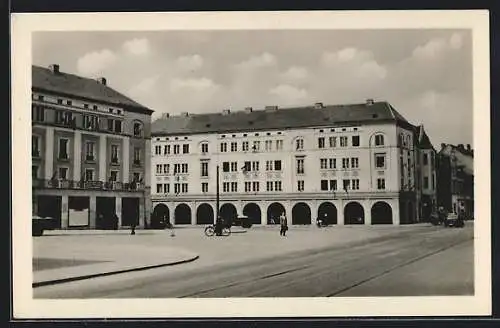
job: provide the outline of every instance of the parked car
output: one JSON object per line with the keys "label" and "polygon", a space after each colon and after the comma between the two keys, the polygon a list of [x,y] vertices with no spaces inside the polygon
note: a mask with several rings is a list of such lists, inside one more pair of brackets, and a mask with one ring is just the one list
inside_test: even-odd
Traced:
{"label": "parked car", "polygon": [[32,236],[42,236],[44,231],[47,230],[53,230],[54,228],[54,221],[56,220],[50,217],[41,217],[37,215],[33,215],[32,220]]}
{"label": "parked car", "polygon": [[247,216],[238,216],[234,218],[231,223],[231,226],[240,226],[243,228],[251,228],[252,224],[251,219]]}
{"label": "parked car", "polygon": [[444,226],[447,227],[458,227],[460,228],[464,227],[464,221],[463,216],[458,215],[455,213],[449,213],[444,222]]}

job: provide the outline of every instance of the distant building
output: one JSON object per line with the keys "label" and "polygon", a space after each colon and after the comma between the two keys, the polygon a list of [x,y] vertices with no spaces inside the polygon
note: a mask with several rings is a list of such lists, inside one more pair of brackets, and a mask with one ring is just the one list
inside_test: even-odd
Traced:
{"label": "distant building", "polygon": [[[58,65],[51,65],[49,69],[32,65],[32,160],[33,214],[56,219],[58,228],[113,228],[133,225],[144,226],[144,219],[150,216],[150,147],[151,110],[124,96],[108,86],[104,78],[95,80],[61,72]],[[117,214],[118,222],[113,219]]]}
{"label": "distant building", "polygon": [[[224,110],[220,113],[165,115],[152,124],[152,200],[154,209],[152,220],[166,219],[175,224],[211,224],[216,214],[217,165],[220,169],[220,215],[227,218],[237,215],[248,215],[256,225],[277,223],[279,215],[285,211],[290,224],[311,224],[318,217],[325,218],[330,224],[401,224],[418,222],[420,218],[419,198],[430,196],[430,203],[434,197],[431,181],[434,171],[430,166],[417,171],[417,159],[421,155],[434,153],[422,127],[415,127],[387,102],[378,102],[368,99],[365,103],[345,105],[325,105],[318,103],[311,106],[292,108],[267,107],[261,110],[246,108],[241,111]],[[422,180],[429,183],[425,191],[417,189],[423,185],[415,179],[418,171]]]}
{"label": "distant building", "polygon": [[474,170],[473,166],[474,152],[468,144],[466,147],[462,144],[456,145],[446,144],[443,143],[438,154],[438,204],[451,212],[459,213],[463,210],[468,217],[474,217]]}

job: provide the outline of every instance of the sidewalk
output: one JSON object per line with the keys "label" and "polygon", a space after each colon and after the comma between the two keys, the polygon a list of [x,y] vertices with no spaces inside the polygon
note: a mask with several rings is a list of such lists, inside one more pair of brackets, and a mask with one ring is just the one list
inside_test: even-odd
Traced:
{"label": "sidewalk", "polygon": [[70,231],[47,231],[45,236],[33,238],[33,287],[52,284],[120,273],[124,272],[142,270],[156,267],[167,266],[191,262],[199,258],[197,253],[169,245],[162,245],[158,243],[148,246],[147,238],[156,235],[146,230],[138,231],[133,237],[128,230],[108,231],[93,231],[74,230]]}

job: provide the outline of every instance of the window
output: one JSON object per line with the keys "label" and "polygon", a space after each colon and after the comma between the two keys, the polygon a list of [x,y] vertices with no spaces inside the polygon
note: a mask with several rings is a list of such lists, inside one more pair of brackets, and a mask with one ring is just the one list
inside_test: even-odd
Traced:
{"label": "window", "polygon": [[255,151],[259,151],[260,149],[260,141],[254,141],[253,144],[252,150]]}
{"label": "window", "polygon": [[110,173],[110,181],[117,181],[118,179],[118,174],[119,172],[115,170],[111,170]]}
{"label": "window", "polygon": [[355,147],[359,147],[360,145],[360,137],[358,136],[352,136],[352,146]]}
{"label": "window", "polygon": [[182,163],[181,166],[181,173],[188,173],[188,164],[186,163]]}
{"label": "window", "polygon": [[249,161],[245,161],[242,170],[245,173],[251,171],[251,162]]}
{"label": "window", "polygon": [[298,180],[297,183],[297,187],[299,192],[302,191],[304,191],[304,185],[305,187],[304,180]]}
{"label": "window", "polygon": [[336,143],[337,139],[335,136],[331,136],[330,138],[329,136],[329,146],[332,148],[336,147],[337,141]]}
{"label": "window", "polygon": [[325,138],[323,137],[319,137],[318,140],[318,148],[323,149],[321,148],[325,148]]}
{"label": "window", "polygon": [[59,170],[59,178],[65,180],[67,179],[68,173],[68,168],[64,167],[60,167]]}
{"label": "window", "polygon": [[424,177],[424,187],[425,189],[429,188],[429,179],[428,177]]}
{"label": "window", "polygon": [[430,158],[431,166],[434,166],[435,164],[435,159],[434,154],[432,151],[430,154]]}
{"label": "window", "polygon": [[55,122],[57,124],[68,126],[70,126],[73,122],[73,116],[71,112],[60,111],[56,111],[56,115]]}
{"label": "window", "polygon": [[249,143],[248,141],[244,141],[242,144],[242,151],[248,151],[249,149]]}
{"label": "window", "polygon": [[299,158],[297,159],[296,160],[296,166],[297,174],[304,174],[304,160],[303,158]]}
{"label": "window", "polygon": [[141,161],[141,149],[137,147],[134,147],[134,164],[136,165],[140,165]]}
{"label": "window", "polygon": [[385,154],[375,154],[375,164],[376,168],[382,169],[385,168]]}
{"label": "window", "polygon": [[204,153],[208,153],[208,143],[205,143],[201,144],[201,152]]}
{"label": "window", "polygon": [[93,142],[87,142],[86,145],[86,160],[89,161],[94,161],[95,159],[95,143]]}
{"label": "window", "polygon": [[282,169],[281,160],[275,160],[274,163],[274,170],[277,171],[281,171]]}
{"label": "window", "polygon": [[161,146],[155,146],[155,155],[161,155]]}
{"label": "window", "polygon": [[204,177],[208,177],[208,163],[206,162],[202,162],[201,165],[201,176]]}
{"label": "window", "polygon": [[32,179],[37,179],[38,177],[38,166],[34,165],[32,167]]}
{"label": "window", "polygon": [[164,155],[170,154],[171,150],[171,146],[169,145],[165,145],[164,148]]}
{"label": "window", "polygon": [[163,184],[157,184],[156,192],[159,193],[163,193]]}
{"label": "window", "polygon": [[188,154],[189,152],[189,144],[183,144],[183,154]]}
{"label": "window", "polygon": [[250,192],[251,190],[251,182],[248,182],[248,181],[244,183],[245,192]]}
{"label": "window", "polygon": [[32,139],[32,156],[35,157],[40,157],[40,150],[39,146],[40,142],[39,142],[40,140],[38,136],[34,136],[33,134]]}
{"label": "window", "polygon": [[237,152],[237,142],[231,142],[231,152]]}
{"label": "window", "polygon": [[323,191],[327,191],[328,189],[328,180],[321,180],[321,190]]}
{"label": "window", "polygon": [[304,148],[304,141],[301,137],[300,139],[297,139],[296,142],[296,150],[303,150]]}
{"label": "window", "polygon": [[32,115],[34,120],[38,122],[43,122],[44,120],[45,115],[45,110],[43,107],[39,106],[33,106]]}
{"label": "window", "polygon": [[274,191],[282,191],[282,182],[280,181],[275,181],[274,184]]}
{"label": "window", "polygon": [[96,110],[98,109],[98,106],[97,105],[93,105],[93,109]]}
{"label": "window", "polygon": [[329,182],[330,186],[330,190],[332,191],[336,191],[337,189],[337,180],[330,180]]}
{"label": "window", "polygon": [[273,191],[273,182],[271,181],[267,181],[266,184],[266,191]]}
{"label": "window", "polygon": [[138,182],[141,180],[140,177],[140,173],[138,172],[134,172],[133,175],[133,181]]}
{"label": "window", "polygon": [[329,169],[336,169],[336,159],[334,158],[330,158],[329,161]]}
{"label": "window", "polygon": [[223,142],[224,143],[220,143],[220,152],[227,152],[227,143]]}
{"label": "window", "polygon": [[273,169],[273,161],[268,160],[267,162],[266,160],[266,171],[272,171]]}
{"label": "window", "polygon": [[342,168],[344,169],[348,169],[349,167],[349,158],[343,158],[342,161]]}
{"label": "window", "polygon": [[111,163],[117,164],[119,162],[118,159],[118,145],[111,145]]}
{"label": "window", "polygon": [[435,189],[435,176],[433,175],[431,176],[432,184],[432,189]]}
{"label": "window", "polygon": [[201,184],[202,190],[203,193],[207,193],[208,191],[208,183],[204,182]]}
{"label": "window", "polygon": [[175,146],[174,144],[174,154],[179,154],[180,150],[180,145],[176,144]]}
{"label": "window", "polygon": [[267,151],[271,151],[272,149],[272,141],[270,140],[266,140],[265,143],[265,150]]}
{"label": "window", "polygon": [[380,190],[384,190],[385,188],[385,179],[383,178],[378,178],[377,181],[377,189]]}
{"label": "window", "polygon": [[228,182],[223,182],[223,192],[229,192],[230,188],[230,183]]}
{"label": "window", "polygon": [[170,184],[164,184],[164,193],[170,193]]}
{"label": "window", "polygon": [[107,130],[111,132],[115,131],[114,130],[114,120],[109,118],[107,120]]}
{"label": "window", "polygon": [[252,164],[252,171],[259,171],[259,161],[253,161]]}
{"label": "window", "polygon": [[88,109],[89,107],[89,105],[85,103],[83,106],[84,106],[84,109]]}
{"label": "window", "polygon": [[179,174],[181,170],[181,164],[176,163],[175,165],[174,163],[174,175],[177,174]]}
{"label": "window", "polygon": [[175,183],[174,186],[174,190],[175,194],[179,194],[180,192],[180,183]]}
{"label": "window", "polygon": [[39,101],[43,101],[44,100],[44,96],[42,95],[38,95],[38,99]]}
{"label": "window", "polygon": [[59,151],[58,158],[61,159],[68,159],[68,146],[69,140],[67,139],[62,139],[59,139]]}
{"label": "window", "polygon": [[230,170],[230,163],[228,162],[223,162],[223,172],[229,172]]}
{"label": "window", "polygon": [[97,116],[93,115],[84,115],[83,118],[83,125],[84,129],[91,130],[97,130],[99,125],[99,121]]}
{"label": "window", "polygon": [[161,174],[162,172],[162,167],[164,167],[160,164],[157,164],[156,167],[156,174]]}
{"label": "window", "polygon": [[340,136],[340,147],[347,147],[348,145],[348,138],[346,136],[342,136],[341,138]]}
{"label": "window", "polygon": [[183,193],[187,193],[188,191],[188,185],[187,183],[183,183],[181,184],[182,192]]}
{"label": "window", "polygon": [[139,137],[142,136],[142,124],[138,122],[135,122],[133,126],[133,133],[135,137]]}
{"label": "window", "polygon": [[252,186],[253,192],[259,192],[260,187],[260,183],[258,181],[254,181],[253,183],[252,181]]}
{"label": "window", "polygon": [[359,159],[354,157],[352,158],[351,159],[351,167],[354,168],[358,168],[359,166]]}
{"label": "window", "polygon": [[276,150],[283,150],[283,140],[276,140]]}
{"label": "window", "polygon": [[424,153],[423,156],[423,165],[428,165],[428,154]]}
{"label": "window", "polygon": [[63,102],[63,100],[61,99],[57,99],[57,103],[60,104],[64,103]]}
{"label": "window", "polygon": [[375,135],[375,146],[383,146],[384,144],[384,136],[380,134],[376,134],[378,135]]}
{"label": "window", "polygon": [[164,174],[169,174],[170,164],[163,164],[163,170]]}
{"label": "window", "polygon": [[71,100],[67,100],[66,103],[66,104],[71,106],[72,105],[72,101]]}
{"label": "window", "polygon": [[359,179],[352,179],[352,189],[355,190],[359,190]]}
{"label": "window", "polygon": [[350,180],[343,180],[343,188],[346,192],[350,187]]}
{"label": "window", "polygon": [[231,192],[235,192],[239,191],[237,189],[237,182],[231,182]]}
{"label": "window", "polygon": [[320,161],[320,169],[327,169],[328,160],[325,158],[321,158]]}

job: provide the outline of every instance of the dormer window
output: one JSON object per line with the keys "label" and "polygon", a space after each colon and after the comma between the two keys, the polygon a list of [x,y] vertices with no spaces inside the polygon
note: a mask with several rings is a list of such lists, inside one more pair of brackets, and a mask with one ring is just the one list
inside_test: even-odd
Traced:
{"label": "dormer window", "polygon": [[138,122],[135,122],[133,126],[133,133],[135,137],[139,137],[142,136],[142,124]]}

